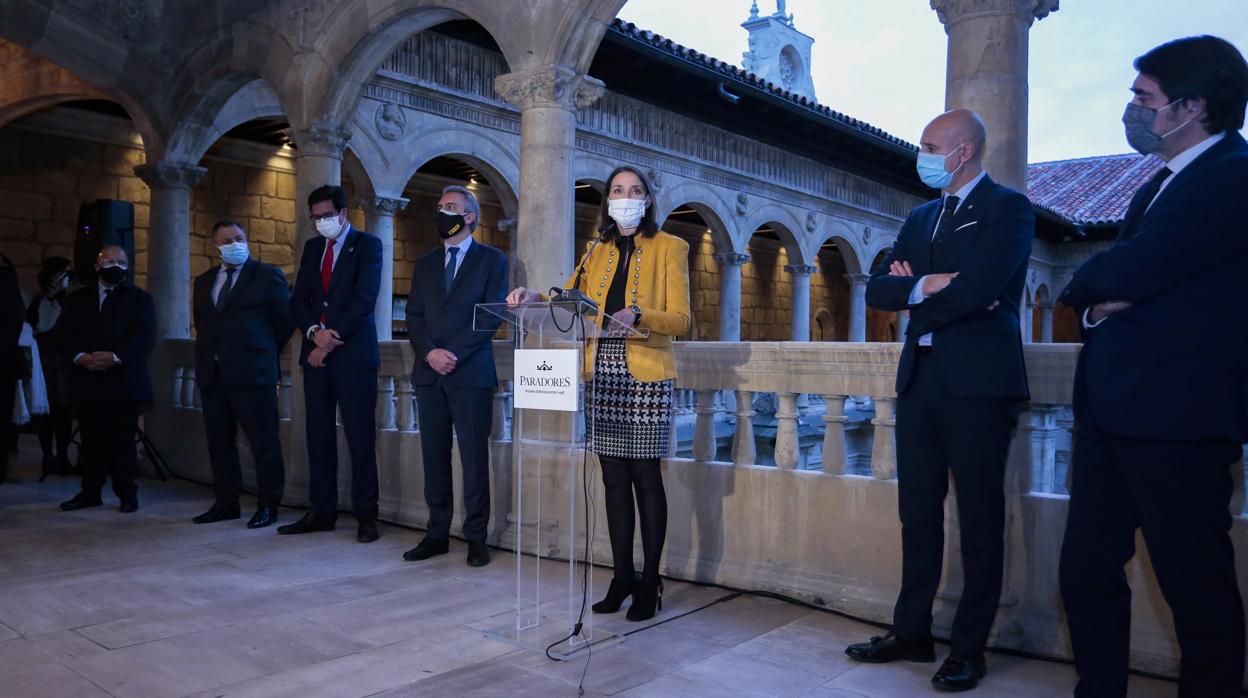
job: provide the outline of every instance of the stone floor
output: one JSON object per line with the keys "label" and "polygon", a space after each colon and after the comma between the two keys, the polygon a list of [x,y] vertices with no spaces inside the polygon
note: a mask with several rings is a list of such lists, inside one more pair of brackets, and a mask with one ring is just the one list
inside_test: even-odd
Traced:
{"label": "stone floor", "polygon": [[[832,698],[936,695],[928,680],[936,665],[859,666],[846,658],[842,647],[878,632],[876,628],[802,606],[669,581],[664,611],[649,625],[630,624],[619,614],[606,618],[605,627],[630,634],[622,644],[594,652],[592,661],[552,662],[539,654],[486,638],[481,630],[508,624],[514,588],[515,557],[498,551],[491,566],[477,570],[464,565],[462,544],[453,546],[453,554],[422,563],[403,563],[400,552],[417,542],[420,533],[387,525],[378,544],[357,545],[350,524],[335,532],[286,538],[267,530],[248,531],[237,521],[195,527],[188,520],[210,502],[209,489],[191,483],[142,481],[138,514],[120,515],[110,493],[103,507],[72,513],[58,512],[55,504],[73,494],[77,483],[62,477],[35,484],[33,454],[25,451],[14,474],[23,482],[0,485],[0,696],[43,697],[293,696],[347,698],[357,696],[477,696],[554,698],[574,695],[583,674],[586,695],[690,698],[694,696],[805,696]],[[989,657],[990,674],[975,696],[1069,696],[1074,680],[1070,666],[995,654]],[[1174,684],[1135,677],[1131,696],[1175,696]],[[605,588],[607,574],[600,571],[595,580]],[[287,522],[299,512],[283,510]]]}

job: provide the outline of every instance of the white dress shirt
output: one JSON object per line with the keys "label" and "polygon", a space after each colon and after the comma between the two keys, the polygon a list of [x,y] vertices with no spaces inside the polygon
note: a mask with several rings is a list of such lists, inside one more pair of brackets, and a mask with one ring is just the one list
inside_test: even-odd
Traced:
{"label": "white dress shirt", "polygon": [[[959,201],[953,212],[953,216],[959,210],[975,187],[986,177],[986,170],[981,172],[951,195],[958,196]],[[918,305],[928,297],[923,291],[924,282],[928,275],[921,277],[912,289],[908,301],[910,305]],[[933,237],[939,229],[944,215],[944,199],[951,194],[946,193],[942,198],[942,210],[931,233]],[[932,333],[926,333],[919,338],[918,342],[919,346],[932,346]]]}
{"label": "white dress shirt", "polygon": [[452,245],[444,242],[444,252],[449,259],[449,249],[456,246],[459,250],[456,254],[455,262],[456,266],[454,275],[457,275],[463,263],[469,249],[473,242],[473,238],[471,234],[456,245]]}
{"label": "white dress shirt", "polygon": [[[1197,158],[1219,142],[1224,138],[1225,133],[1219,133],[1208,137],[1197,144],[1185,150],[1167,161],[1166,168],[1171,171],[1171,175],[1164,180],[1158,192],[1145,208],[1145,213],[1161,195],[1179,172],[1188,166]],[[1090,307],[1083,312],[1082,322],[1085,328],[1090,329],[1097,326],[1111,316],[1107,315],[1095,322],[1090,322]]]}

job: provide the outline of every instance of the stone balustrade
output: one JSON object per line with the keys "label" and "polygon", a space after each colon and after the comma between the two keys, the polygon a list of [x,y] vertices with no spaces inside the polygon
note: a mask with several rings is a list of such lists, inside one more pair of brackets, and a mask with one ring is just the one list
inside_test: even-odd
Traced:
{"label": "stone balustrade", "polygon": [[[889,343],[693,342],[677,344],[678,382],[673,404],[677,423],[686,423],[687,457],[666,458],[663,467],[670,509],[663,573],[674,577],[778,593],[876,621],[888,622],[900,579],[900,529],[897,515],[894,376],[901,345]],[[1007,471],[1007,551],[1005,583],[992,645],[1068,658],[1069,644],[1057,583],[1057,566],[1067,507],[1066,478],[1072,428],[1069,407],[1077,345],[1027,345],[1026,352],[1032,399],[1021,413]],[[567,419],[526,420],[522,444],[513,443],[510,350],[503,341],[495,345],[501,385],[495,396],[492,438],[492,541],[507,543],[541,528],[546,554],[566,557],[566,504],[584,460],[556,443],[570,428]],[[377,406],[382,518],[421,527],[425,522],[418,421],[409,380],[413,352],[405,342],[383,342]],[[1134,586],[1133,667],[1165,674],[1176,674],[1178,653],[1171,626],[1142,544],[1127,571]],[[172,409],[178,447],[169,456],[179,473],[204,482],[210,478],[193,370],[193,340],[168,340]],[[307,484],[298,370],[284,372],[278,390],[288,476],[287,501],[296,505],[306,500]],[[934,609],[936,634],[947,636],[962,584],[956,519],[947,523],[946,575]],[[541,451],[544,470],[520,478],[526,499],[535,495],[545,506],[540,519],[529,520],[512,512],[513,462],[517,446]],[[1232,531],[1242,583],[1248,582],[1248,528],[1241,466],[1237,466]],[[592,542],[596,560],[611,559],[605,524],[599,522]],[[853,467],[853,452],[869,450],[869,470]],[[341,467],[341,502],[349,502],[349,468]],[[774,419],[760,411],[764,395],[774,395]],[[598,475],[590,471],[598,512],[603,511]],[[340,462],[346,463],[345,443],[340,439]],[[774,455],[774,465],[764,462],[763,450]]]}

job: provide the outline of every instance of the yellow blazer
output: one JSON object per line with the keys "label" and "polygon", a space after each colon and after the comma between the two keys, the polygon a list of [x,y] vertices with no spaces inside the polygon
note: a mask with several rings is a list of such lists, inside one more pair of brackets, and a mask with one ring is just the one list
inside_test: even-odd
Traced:
{"label": "yellow blazer", "polygon": [[[630,284],[625,293],[625,307],[635,304],[643,311],[638,327],[649,331],[648,338],[626,339],[626,360],[631,375],[641,382],[652,382],[676,378],[673,338],[686,333],[691,324],[688,264],[689,245],[682,239],[661,231],[650,239],[638,234],[635,239]],[[586,267],[579,288],[602,307],[615,274],[619,253],[613,242],[592,245],[576,268]],[[585,354],[584,372],[587,377],[593,374],[596,344],[592,344]],[[576,276],[575,272],[564,284],[564,288],[571,288]]]}

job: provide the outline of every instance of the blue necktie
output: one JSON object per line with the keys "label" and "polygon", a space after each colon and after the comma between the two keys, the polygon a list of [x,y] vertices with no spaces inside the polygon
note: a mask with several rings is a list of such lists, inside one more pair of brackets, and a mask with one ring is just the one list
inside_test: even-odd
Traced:
{"label": "blue necktie", "polygon": [[447,249],[447,261],[444,270],[445,288],[448,292],[454,280],[456,269],[456,260],[459,247],[451,247]]}

